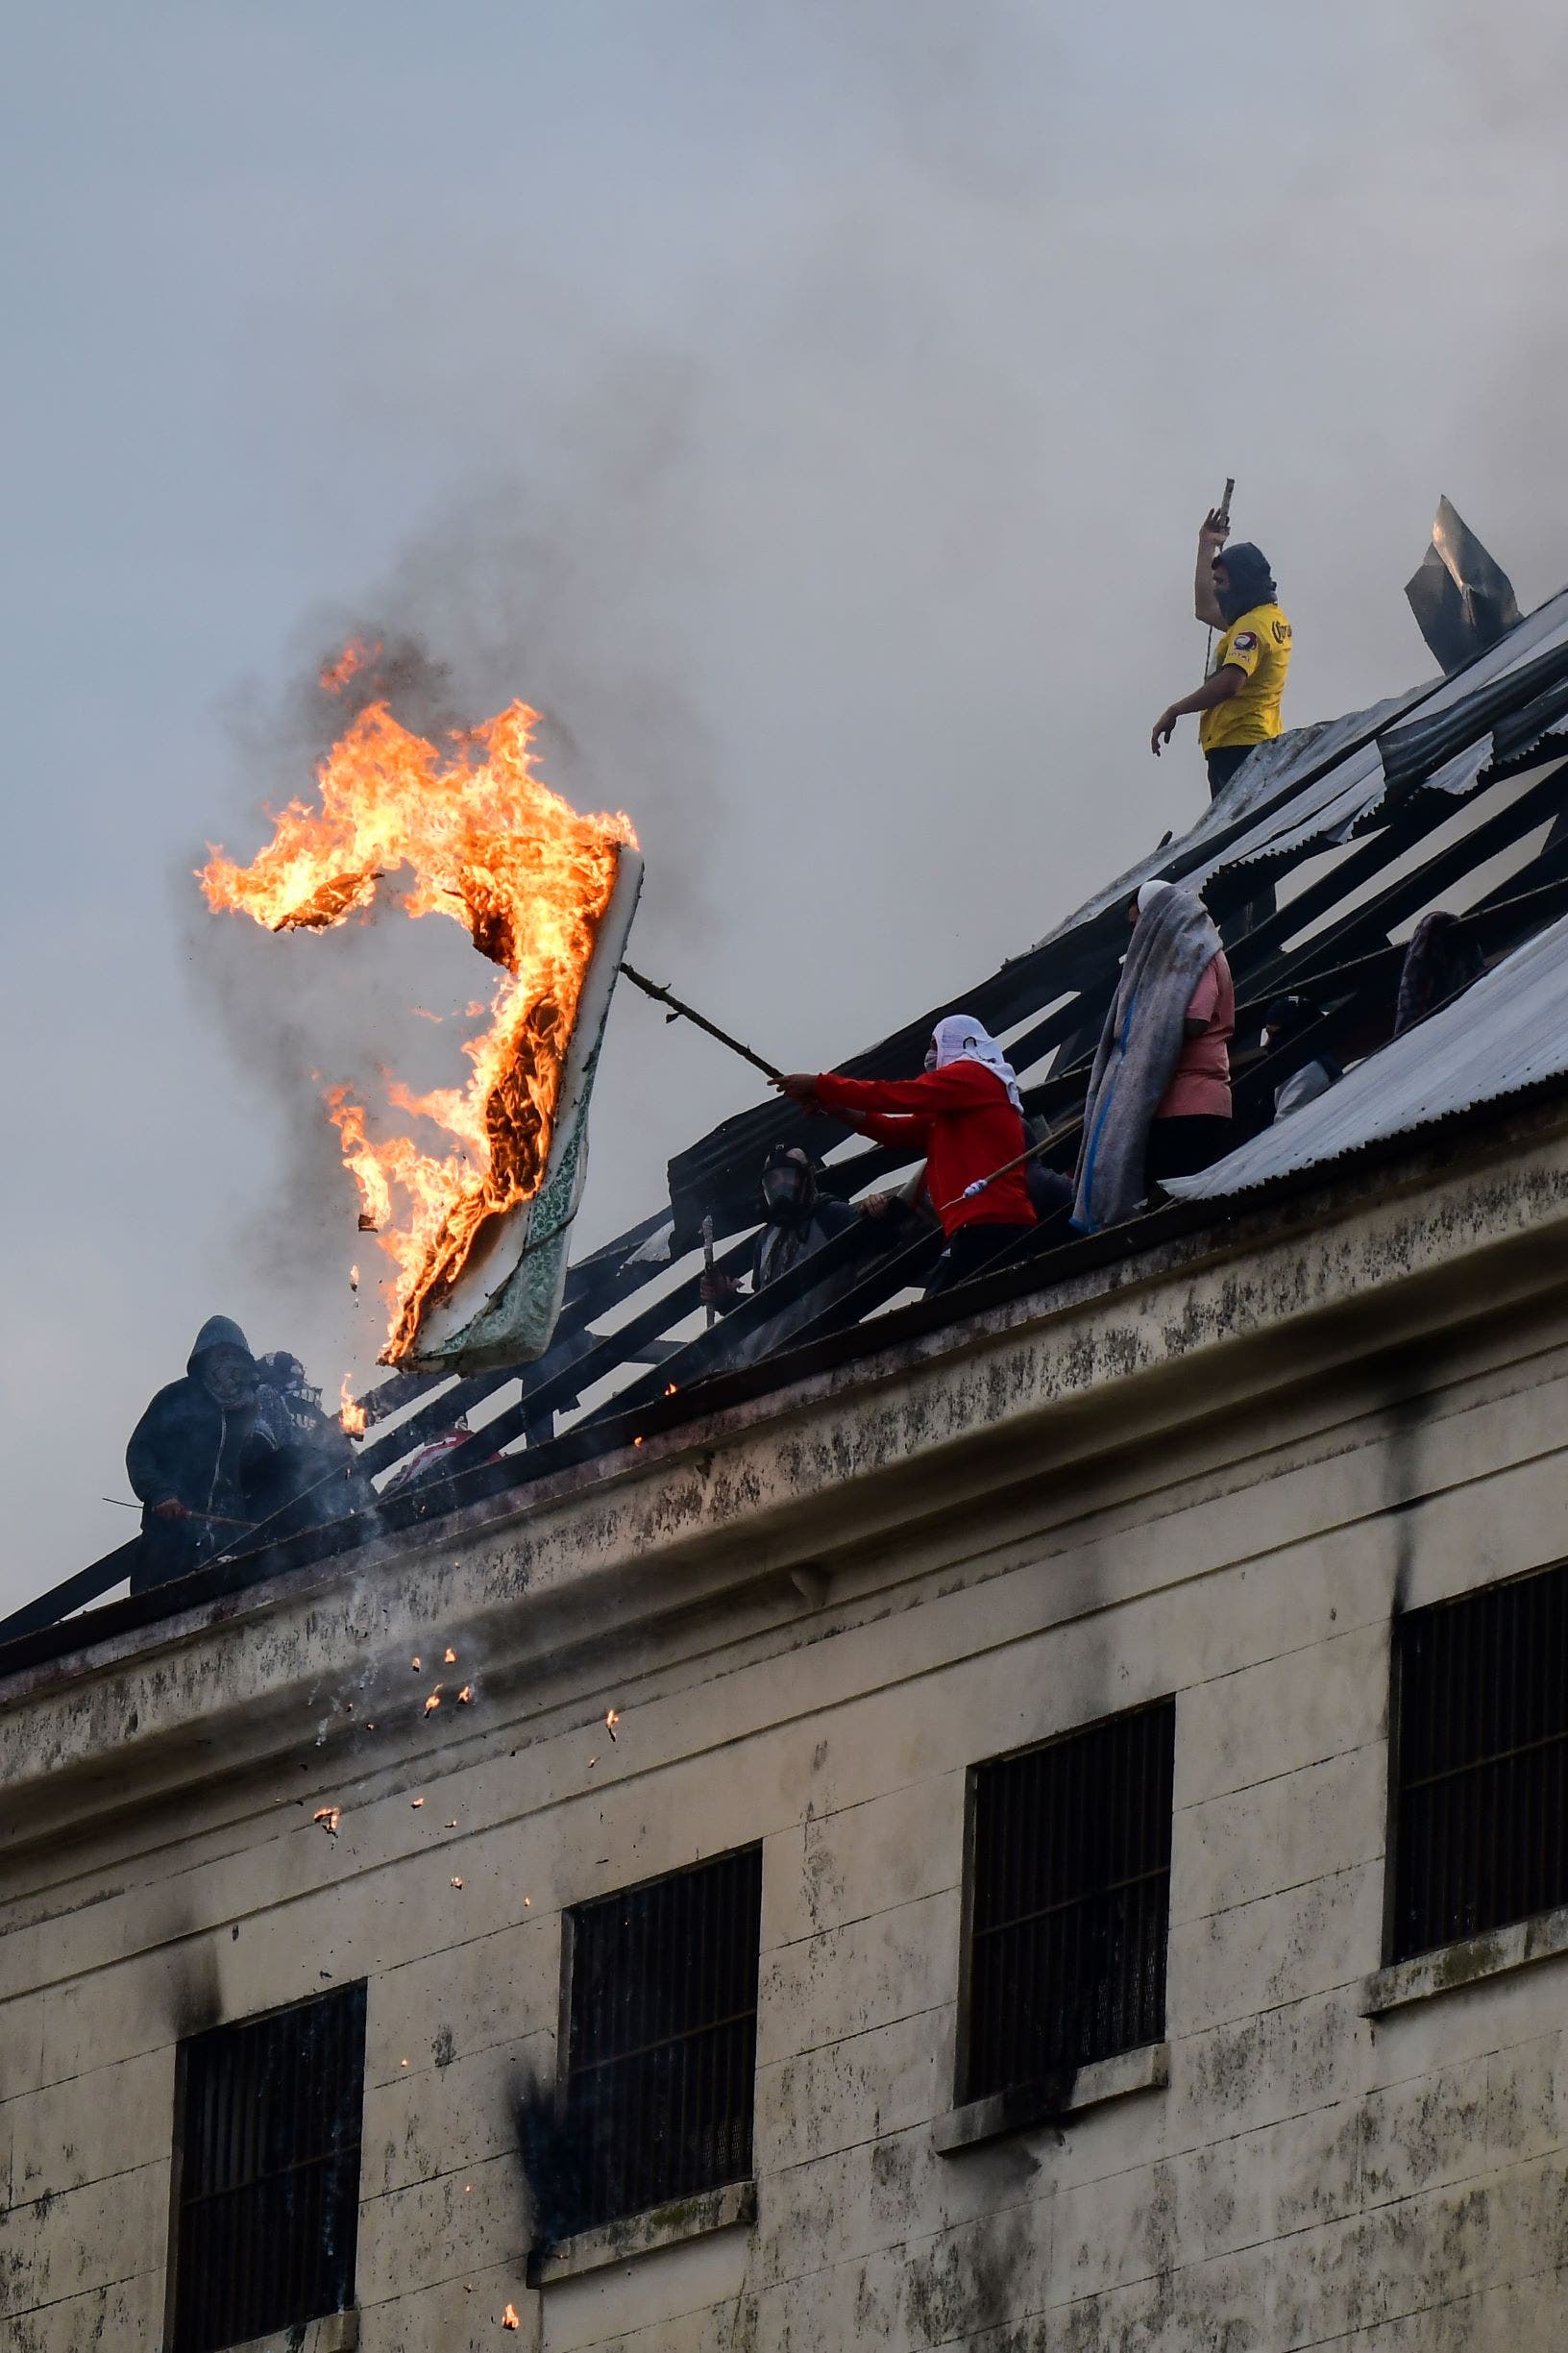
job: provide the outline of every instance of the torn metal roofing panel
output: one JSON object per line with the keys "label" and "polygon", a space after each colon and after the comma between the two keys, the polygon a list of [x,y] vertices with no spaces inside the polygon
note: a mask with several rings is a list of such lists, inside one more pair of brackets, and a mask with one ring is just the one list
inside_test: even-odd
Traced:
{"label": "torn metal roofing panel", "polygon": [[1374,1142],[1417,1130],[1480,1104],[1502,1100],[1554,1077],[1568,1076],[1568,918],[1562,918],[1517,949],[1450,1004],[1371,1055],[1317,1099],[1278,1121],[1197,1176],[1168,1182],[1167,1190],[1184,1201],[1227,1199],[1309,1168],[1329,1164]]}

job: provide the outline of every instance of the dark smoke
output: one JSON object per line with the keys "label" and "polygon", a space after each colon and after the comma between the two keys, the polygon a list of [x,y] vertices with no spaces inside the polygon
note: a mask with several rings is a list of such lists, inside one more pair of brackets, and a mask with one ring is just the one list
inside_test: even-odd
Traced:
{"label": "dark smoke", "polygon": [[[689,924],[717,922],[703,890],[704,847],[713,839],[713,757],[679,657],[633,549],[641,506],[658,491],[678,449],[668,429],[607,462],[605,478],[531,502],[516,486],[474,493],[411,540],[378,588],[314,615],[298,631],[291,675],[272,690],[253,684],[233,698],[228,714],[238,781],[224,809],[215,802],[210,834],[242,860],[267,836],[266,811],[311,794],[314,767],[369,702],[383,699],[402,723],[438,743],[521,699],[540,711],[535,765],[544,779],[580,808],[627,808],[652,869],[638,934],[656,953]],[[277,1100],[279,1171],[237,1222],[233,1238],[265,1279],[295,1290],[337,1279],[355,1203],[314,1073],[374,1101],[386,1067],[420,1090],[462,1079],[457,1029],[417,1018],[414,1007],[448,1016],[491,993],[495,977],[458,926],[378,911],[330,933],[270,937],[243,918],[210,915],[184,870],[179,887],[196,983],[238,1066]],[[323,690],[320,673],[350,642],[378,649],[334,695]],[[384,1272],[367,1242],[363,1262]]]}

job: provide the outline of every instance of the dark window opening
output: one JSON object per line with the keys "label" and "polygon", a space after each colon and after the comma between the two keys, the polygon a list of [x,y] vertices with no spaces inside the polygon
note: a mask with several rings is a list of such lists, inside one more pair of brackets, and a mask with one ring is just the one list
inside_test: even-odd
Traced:
{"label": "dark window opening", "polygon": [[354,2301],[367,1989],[361,1983],[266,2017],[210,2030],[181,2045],[180,2128],[173,2353],[211,2353],[347,2307]]}
{"label": "dark window opening", "polygon": [[570,1914],[571,1973],[565,2139],[575,2173],[578,2229],[747,2178],[751,2170],[762,1850],[754,1848],[576,1909]]}
{"label": "dark window opening", "polygon": [[1400,1960],[1568,1903],[1568,1567],[1559,1567],[1409,1613],[1396,1624],[1395,1863],[1390,1958]]}
{"label": "dark window opening", "polygon": [[961,2096],[969,2100],[1061,2082],[1082,2066],[1160,2039],[1164,2033],[1173,1780],[1174,1702],[1105,1721],[1017,1756],[975,1768],[972,1784],[973,1832],[966,2056]]}

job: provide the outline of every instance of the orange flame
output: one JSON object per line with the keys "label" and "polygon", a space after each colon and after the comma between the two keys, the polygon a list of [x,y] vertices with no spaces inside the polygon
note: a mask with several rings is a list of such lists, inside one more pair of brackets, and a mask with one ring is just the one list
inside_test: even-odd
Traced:
{"label": "orange flame", "polygon": [[359,715],[318,770],[319,808],[295,799],[276,818],[273,840],[243,869],[216,849],[198,878],[212,909],[242,912],[272,930],[327,928],[370,909],[384,876],[406,870],[413,882],[400,902],[411,917],[439,913],[465,924],[477,947],[502,969],[487,1029],[462,1045],[472,1066],[466,1083],[419,1095],[393,1079],[385,1090],[388,1107],[439,1129],[454,1148],[429,1154],[406,1133],[381,1133],[345,1085],[328,1086],[325,1100],[360,1195],[359,1228],[376,1232],[397,1268],[385,1361],[409,1354],[427,1303],[450,1290],[490,1222],[534,1195],[545,1173],[565,1056],[598,927],[614,889],[619,849],[636,839],[625,816],[580,816],[531,773],[527,751],[537,714],[518,702],[439,752],[376,702]]}
{"label": "orange flame", "polygon": [[329,1805],[318,1809],[312,1817],[313,1823],[323,1827],[330,1836],[336,1837],[341,1817],[341,1809],[336,1806]]}
{"label": "orange flame", "polygon": [[383,650],[380,643],[368,647],[361,641],[356,640],[350,643],[336,659],[323,665],[319,674],[319,684],[324,692],[335,696],[340,694],[351,679],[367,662],[375,660]]}
{"label": "orange flame", "polygon": [[341,1383],[339,1419],[341,1428],[351,1435],[362,1435],[367,1426],[367,1409],[355,1401],[353,1395],[350,1376],[346,1372]]}

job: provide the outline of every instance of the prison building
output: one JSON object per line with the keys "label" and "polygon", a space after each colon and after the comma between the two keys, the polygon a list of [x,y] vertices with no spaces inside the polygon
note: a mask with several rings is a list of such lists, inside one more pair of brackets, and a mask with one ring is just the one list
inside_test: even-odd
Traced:
{"label": "prison building", "polygon": [[[701,1216],[739,1252],[760,1151],[792,1129],[788,1106],[748,1112],[675,1163],[668,1203],[576,1269],[553,1360],[460,1396],[478,1434],[356,1520],[295,1533],[154,1591],[114,1599],[124,1562],[95,1563],[1,1629],[0,2316],[18,2353],[122,2347],[442,2353],[832,2353],[855,2345],[1022,2353],[1199,2347],[1505,2353],[1560,2343],[1568,2278],[1568,596],[1516,624],[1439,685],[1271,747],[1193,830],[969,994],[1063,1135],[1063,1164],[1132,884],[1153,870],[1188,876],[1230,921],[1250,1138],[1168,1204],[1112,1233],[1020,1252],[972,1283],[921,1301],[921,1241],[750,1362],[696,1313]],[[1310,984],[1345,1077],[1274,1125],[1255,1008]],[[1458,913],[1487,969],[1419,1026],[1390,1037],[1403,942],[1435,905]],[[426,1444],[454,1394],[389,1382],[371,1440],[383,1469]],[[847,1195],[888,1172],[886,1153],[843,1146],[829,1169]],[[912,1067],[919,1025],[858,1066]]]}

